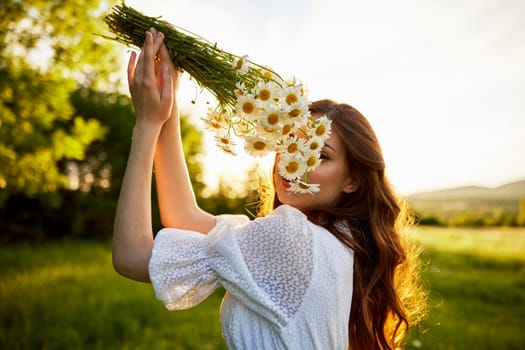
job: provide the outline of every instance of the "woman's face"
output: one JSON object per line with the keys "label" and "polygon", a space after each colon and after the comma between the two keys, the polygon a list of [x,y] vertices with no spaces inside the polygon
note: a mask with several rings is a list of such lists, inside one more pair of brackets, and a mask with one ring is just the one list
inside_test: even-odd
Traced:
{"label": "woman's face", "polygon": [[287,190],[290,186],[289,182],[280,176],[275,166],[274,168],[274,181],[278,199],[281,203],[290,205],[304,212],[313,209],[323,207],[332,207],[336,205],[343,194],[355,191],[356,187],[351,180],[346,159],[346,152],[339,134],[334,129],[326,142],[321,152],[321,164],[314,170],[307,173],[306,179],[308,183],[319,184],[320,191],[312,194],[303,194],[293,193]]}

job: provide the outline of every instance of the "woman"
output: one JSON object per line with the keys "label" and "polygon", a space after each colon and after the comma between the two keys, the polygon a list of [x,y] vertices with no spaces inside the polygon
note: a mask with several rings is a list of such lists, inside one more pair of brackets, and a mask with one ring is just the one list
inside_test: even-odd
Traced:
{"label": "woman", "polygon": [[[196,203],[182,152],[176,93],[181,73],[172,64],[160,33],[153,29],[147,32],[143,49],[138,59],[132,54],[128,67],[128,78],[136,115],[136,120],[128,163],[116,214],[113,245],[113,262],[117,272],[134,280],[152,282],[157,296],[170,309],[184,309],[196,305],[221,285],[227,290],[221,309],[221,322],[226,342],[231,349],[391,349],[401,345],[408,326],[420,315],[421,295],[412,272],[412,261],[396,227],[401,215],[401,210],[384,176],[384,162],[374,132],[364,117],[352,107],[326,100],[313,103],[310,110],[314,117],[324,115],[332,120],[332,134],[323,147],[321,165],[307,174],[308,181],[320,184],[320,191],[314,194],[295,194],[287,190],[289,183],[274,170],[275,197],[273,201],[274,210],[267,216],[251,221],[240,215],[213,216],[201,210]],[[154,163],[163,230],[153,238],[151,219],[151,170]]]}

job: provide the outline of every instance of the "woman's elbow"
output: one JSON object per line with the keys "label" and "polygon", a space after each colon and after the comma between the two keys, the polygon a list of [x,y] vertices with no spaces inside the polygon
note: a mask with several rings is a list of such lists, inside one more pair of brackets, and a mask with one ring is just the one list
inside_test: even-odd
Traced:
{"label": "woman's elbow", "polygon": [[149,259],[149,253],[146,258],[146,256],[132,256],[128,254],[122,254],[117,251],[113,250],[112,258],[112,262],[114,270],[121,275],[132,280],[143,282],[150,282],[148,269]]}

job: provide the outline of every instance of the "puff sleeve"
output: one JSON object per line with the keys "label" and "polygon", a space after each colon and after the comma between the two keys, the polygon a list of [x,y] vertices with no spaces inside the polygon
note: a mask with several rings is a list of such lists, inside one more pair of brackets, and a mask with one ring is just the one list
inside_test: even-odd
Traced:
{"label": "puff sleeve", "polygon": [[221,285],[234,297],[261,316],[278,325],[284,326],[289,318],[297,311],[308,288],[313,270],[313,252],[312,233],[307,223],[307,218],[297,209],[284,205],[277,208],[270,216],[250,221],[247,217],[240,215],[228,215],[218,216],[215,227],[206,235],[194,232],[175,229],[163,229],[157,234],[149,265],[150,278],[157,296],[170,310],[191,308],[203,300]]}

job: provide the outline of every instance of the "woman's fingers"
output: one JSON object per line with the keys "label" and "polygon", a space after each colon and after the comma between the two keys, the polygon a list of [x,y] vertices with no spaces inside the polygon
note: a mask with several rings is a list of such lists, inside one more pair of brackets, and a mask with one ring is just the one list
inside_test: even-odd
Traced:
{"label": "woman's fingers", "polygon": [[130,58],[129,58],[127,70],[128,86],[131,90],[131,83],[132,83],[135,71],[136,62],[137,56],[136,52],[131,52]]}
{"label": "woman's fingers", "polygon": [[163,123],[170,117],[173,104],[174,94],[173,87],[175,77],[171,68],[173,65],[169,60],[169,56],[160,63],[160,50],[163,45],[164,35],[152,29],[145,33],[145,39],[143,48],[137,59],[137,53],[132,53],[128,65],[128,81],[136,113],[138,119],[145,119],[145,118]]}
{"label": "woman's fingers", "polygon": [[177,91],[180,83],[180,78],[182,74],[182,72],[178,67],[174,66],[166,46],[164,42],[160,47],[158,55],[159,57],[159,64],[168,66],[172,75],[173,81],[173,88]]}
{"label": "woman's fingers", "polygon": [[151,33],[148,32],[150,31],[146,31],[145,34],[145,38],[143,47],[140,53],[136,62],[135,71],[136,73],[133,75],[136,76],[138,72],[138,74],[142,79],[144,76],[143,68],[144,66],[143,62],[144,62],[145,51],[146,51],[148,44],[151,40]]}
{"label": "woman's fingers", "polygon": [[164,36],[162,33],[152,30],[147,33],[144,51],[144,71],[145,77],[155,77],[155,62],[157,54],[163,42]]}
{"label": "woman's fingers", "polygon": [[171,105],[173,100],[173,78],[171,74],[170,73],[169,68],[167,65],[163,64],[161,65],[162,85],[162,89],[160,93],[160,97],[163,102],[168,104],[169,105],[169,109],[171,109]]}

